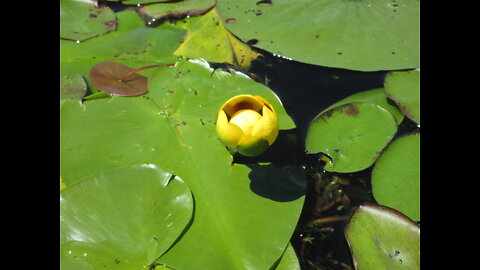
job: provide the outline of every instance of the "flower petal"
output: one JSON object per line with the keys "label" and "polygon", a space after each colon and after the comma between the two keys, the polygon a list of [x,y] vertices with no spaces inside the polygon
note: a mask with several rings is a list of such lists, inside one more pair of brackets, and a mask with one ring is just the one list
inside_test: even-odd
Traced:
{"label": "flower petal", "polygon": [[244,134],[242,130],[237,126],[228,122],[227,116],[223,110],[220,110],[217,117],[216,127],[216,131],[218,136],[223,143],[229,147],[235,147],[237,146],[239,141],[244,137]]}
{"label": "flower petal", "polygon": [[221,110],[224,110],[227,116],[230,118],[232,117],[234,113],[240,110],[245,109],[249,109],[253,110],[259,113],[264,105],[262,101],[251,95],[238,95],[236,96],[231,98],[226,102],[224,104],[221,108]]}
{"label": "flower petal", "polygon": [[253,129],[252,134],[253,137],[259,137],[267,140],[270,146],[275,141],[278,135],[279,129],[278,120],[276,114],[270,110],[267,106],[263,106],[262,111],[263,117],[257,121]]}
{"label": "flower petal", "polygon": [[242,138],[238,144],[237,151],[239,153],[244,156],[250,157],[257,156],[263,153],[269,146],[269,145],[268,141],[259,137],[247,136],[243,138]]}
{"label": "flower petal", "polygon": [[254,127],[259,119],[263,118],[262,117],[259,113],[252,110],[245,109],[243,110],[237,111],[231,118],[229,122],[241,128],[245,135],[246,136],[250,136],[252,133]]}
{"label": "flower petal", "polygon": [[272,105],[264,98],[261,96],[255,96],[255,98],[256,98],[260,101],[264,103],[264,105],[266,105],[272,112],[276,114],[274,109]]}

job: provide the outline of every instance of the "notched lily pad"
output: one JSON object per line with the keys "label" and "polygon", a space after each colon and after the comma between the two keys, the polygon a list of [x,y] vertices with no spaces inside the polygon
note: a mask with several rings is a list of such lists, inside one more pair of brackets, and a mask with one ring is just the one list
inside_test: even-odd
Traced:
{"label": "notched lily pad", "polygon": [[136,73],[134,69],[122,64],[113,62],[102,62],[95,65],[90,71],[90,79],[93,85],[98,89],[113,95],[122,96],[136,96],[144,94],[148,92],[148,88],[147,86],[148,82],[147,78]]}
{"label": "notched lily pad", "polygon": [[345,173],[359,171],[365,169],[373,164],[381,152],[393,138],[397,130],[397,126],[394,117],[385,109],[373,103],[359,102],[352,102],[335,107],[322,113],[315,118],[310,125],[307,132],[306,143],[306,150],[310,153],[324,153],[331,157],[332,161],[325,165],[325,170],[333,172],[340,172]]}

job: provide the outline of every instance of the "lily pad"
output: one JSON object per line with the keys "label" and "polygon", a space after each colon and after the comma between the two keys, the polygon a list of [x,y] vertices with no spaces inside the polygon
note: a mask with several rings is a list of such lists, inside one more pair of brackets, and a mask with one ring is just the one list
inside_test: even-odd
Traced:
{"label": "lily pad", "polygon": [[191,193],[187,185],[179,178],[156,166],[147,164],[133,166],[109,171],[89,177],[60,191],[60,227],[61,261],[62,269],[76,269],[75,266],[88,265],[93,269],[137,269],[146,268],[172,245],[190,221],[193,209],[193,201]]}
{"label": "lily pad", "polygon": [[286,248],[284,253],[279,261],[278,265],[276,266],[275,270],[299,270],[301,269],[299,263],[298,258],[291,244],[289,243]]}
{"label": "lily pad", "polygon": [[393,138],[397,130],[397,126],[394,118],[388,111],[377,105],[371,103],[359,102],[352,102],[331,109],[318,115],[310,124],[307,131],[306,140],[306,150],[310,153],[317,153],[321,152],[328,155],[332,160],[325,165],[324,169],[331,172],[340,172],[345,173],[359,171],[367,168],[373,164],[381,152]]}
{"label": "lily pad", "polygon": [[109,7],[97,7],[93,1],[60,0],[60,38],[77,41],[81,41],[115,30],[117,22],[115,14]]}
{"label": "lily pad", "polygon": [[372,172],[372,190],[374,197],[378,203],[394,208],[416,221],[420,221],[420,134],[409,135],[399,138],[393,141],[382,154],[377,161]]}
{"label": "lily pad", "polygon": [[398,126],[404,118],[404,116],[396,106],[389,104],[383,88],[377,88],[373,89],[356,93],[343,99],[328,107],[324,112],[338,106],[349,103],[354,102],[366,102],[370,103],[375,104],[390,112],[395,119]]}
{"label": "lily pad", "polygon": [[78,74],[73,76],[64,76],[60,78],[60,101],[68,100],[66,99],[80,102],[85,95],[87,90],[87,86],[83,76]]}
{"label": "lily pad", "polygon": [[[173,0],[123,0],[122,3],[122,4],[127,5],[137,5],[142,4],[140,5],[146,4],[159,3],[170,2]],[[181,0],[177,2],[185,1],[186,0]]]}
{"label": "lily pad", "polygon": [[386,95],[396,103],[404,115],[414,121],[415,123],[420,124],[420,69],[415,70],[390,72],[385,79],[384,87]]}
{"label": "lily pad", "polygon": [[[170,24],[164,24],[154,28],[146,27],[144,22],[134,11],[128,10],[117,13],[119,25],[117,30],[106,35],[101,36],[78,43],[66,40],[60,40],[60,72],[62,76],[70,76],[78,74],[84,76],[90,89],[94,92],[100,91],[91,84],[89,77],[90,69],[98,63],[107,61],[119,63],[132,67],[139,67],[157,64],[175,62],[177,58],[173,53],[182,41],[185,31]],[[144,75],[148,74],[150,70],[140,72],[139,74]]]}
{"label": "lily pad", "polygon": [[153,22],[169,17],[181,18],[187,16],[195,16],[203,14],[210,10],[215,4],[215,0],[184,0],[182,1],[177,1],[154,4],[147,5],[141,6],[138,9],[139,14],[148,22]]}
{"label": "lily pad", "polygon": [[345,229],[345,235],[351,250],[355,269],[359,270],[380,269],[407,269],[409,270],[420,269],[420,227],[414,222],[404,215],[393,209],[383,206],[371,204],[367,204],[359,206],[351,217]]}
{"label": "lily pad", "polygon": [[[195,211],[192,224],[179,240],[157,262],[176,269],[196,269],[200,265],[206,269],[269,269],[282,255],[292,235],[303,205],[304,193],[297,192],[287,200],[280,200],[273,196],[267,197],[261,193],[252,192],[252,175],[262,176],[245,164],[232,164],[233,158],[223,144],[217,139],[214,122],[219,108],[229,98],[241,93],[261,96],[268,100],[278,114],[280,129],[289,129],[295,127],[275,94],[265,86],[234,70],[211,69],[205,61],[182,59],[175,66],[155,68],[153,73],[149,78],[149,94],[135,97],[122,97],[114,96],[108,99],[97,99],[84,102],[83,106],[68,101],[61,107],[61,174],[70,189],[70,183],[82,183],[84,177],[94,174],[139,163],[156,164],[182,177],[194,194],[195,202]],[[293,177],[295,184],[304,181],[301,174],[278,168],[280,172],[287,174],[284,178]],[[275,185],[276,177],[262,180],[262,186]],[[280,193],[286,194],[286,190],[279,190]]]}
{"label": "lily pad", "polygon": [[144,94],[148,92],[148,88],[147,86],[148,82],[147,78],[136,73],[131,73],[135,70],[123,64],[112,62],[101,62],[92,67],[90,71],[90,80],[95,87],[100,90],[113,95],[126,96],[135,96]]}
{"label": "lily pad", "polygon": [[230,31],[244,42],[252,40],[256,41],[255,46],[275,54],[298,61],[310,64],[364,71],[405,69],[419,67],[419,28],[419,0],[387,1],[346,1],[328,0],[320,1],[314,0],[292,1],[284,1],[218,0],[216,7],[220,16]]}
{"label": "lily pad", "polygon": [[188,32],[184,42],[181,45],[173,54],[193,58],[202,58],[210,62],[227,63],[245,68],[250,67],[252,61],[257,58],[260,54],[251,49],[247,44],[245,44],[232,35],[225,27],[214,10],[212,10],[201,16],[188,18],[182,21],[178,21],[176,25],[189,31]]}

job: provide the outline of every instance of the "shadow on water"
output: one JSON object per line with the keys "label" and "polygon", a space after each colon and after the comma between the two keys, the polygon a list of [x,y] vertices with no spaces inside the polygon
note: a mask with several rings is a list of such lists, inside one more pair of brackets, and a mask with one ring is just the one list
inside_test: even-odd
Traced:
{"label": "shadow on water", "polygon": [[254,61],[249,71],[265,79],[265,84],[275,92],[282,102],[286,111],[295,123],[298,129],[298,135],[302,144],[307,127],[311,120],[318,114],[332,104],[355,93],[376,88],[382,88],[387,71],[366,72],[356,71],[337,68],[331,68],[307,64],[274,56],[268,52],[254,48],[260,52],[265,56],[260,60]]}
{"label": "shadow on water", "polygon": [[246,165],[252,170],[249,174],[249,179],[251,180],[250,187],[253,192],[258,195],[279,202],[286,202],[295,200],[305,195],[306,189],[305,171],[301,168],[297,167],[284,167],[278,168],[271,164],[267,165],[253,164]]}

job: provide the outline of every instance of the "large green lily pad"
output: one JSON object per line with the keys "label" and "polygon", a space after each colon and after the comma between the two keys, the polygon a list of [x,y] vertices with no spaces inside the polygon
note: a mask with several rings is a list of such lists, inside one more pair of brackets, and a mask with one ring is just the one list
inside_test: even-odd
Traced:
{"label": "large green lily pad", "polygon": [[378,203],[394,208],[416,221],[420,221],[420,134],[414,134],[399,138],[393,141],[382,154],[377,161],[372,172],[372,190],[374,197]]}
{"label": "large green lily pad", "polygon": [[420,269],[420,227],[414,222],[407,217],[395,210],[387,207],[371,204],[366,204],[359,207],[355,211],[349,221],[345,229],[345,236],[352,252],[353,261],[356,270],[385,269],[413,270]]}
{"label": "large green lily pad", "polygon": [[183,40],[184,30],[169,24],[163,24],[155,28],[146,27],[144,21],[133,11],[127,10],[117,13],[118,21],[118,28],[116,31],[78,43],[66,40],[60,40],[60,74],[66,76],[72,76],[78,74],[84,76],[89,87],[94,91],[98,91],[91,83],[88,76],[91,68],[98,63],[108,61],[121,63],[134,69],[150,65],[165,63],[175,62],[177,57],[172,54]]}
{"label": "large green lily pad", "polygon": [[302,174],[279,168],[285,174],[284,178],[294,179],[290,185],[286,180],[280,193],[286,194],[286,190],[295,188],[296,196],[284,200],[252,190],[253,181],[260,181],[262,185],[275,185],[277,178],[259,179],[254,177],[262,168],[252,168],[242,164],[233,164],[231,155],[215,134],[215,120],[219,107],[231,97],[240,93],[260,95],[269,101],[278,113],[280,129],[294,128],[293,122],[287,115],[277,97],[265,86],[236,71],[213,70],[205,61],[181,59],[174,67],[158,67],[149,78],[149,94],[136,97],[114,97],[87,101],[82,105],[66,101],[61,110],[61,173],[65,183],[81,183],[83,177],[104,171],[139,163],[157,164],[181,177],[191,189],[195,199],[195,212],[193,223],[178,242],[156,262],[177,269],[196,269],[200,265],[206,269],[268,269],[281,257],[293,232],[303,205],[303,193],[297,191]]}
{"label": "large green lily pad", "polygon": [[255,46],[268,51],[294,60],[317,65],[366,71],[381,70],[393,70],[419,67],[419,0],[396,0],[386,1],[380,0],[362,1],[312,0],[290,1],[275,0],[269,1],[233,0],[218,0],[216,7],[222,20],[228,22],[225,26],[243,41],[256,40]]}
{"label": "large green lily pad", "polygon": [[192,217],[193,205],[193,199],[189,188],[181,179],[154,165],[144,164],[112,170],[89,177],[76,184],[67,187],[60,192],[60,224],[61,264],[63,270],[78,269],[146,269],[157,258],[169,248],[185,228]]}
{"label": "large green lily pad", "polygon": [[406,116],[418,124],[420,124],[420,69],[415,70],[390,72],[385,79],[384,86],[386,95],[395,102],[402,112]]}
{"label": "large green lily pad", "polygon": [[107,33],[116,29],[117,22],[115,13],[109,7],[96,7],[93,1],[60,0],[60,38],[76,41],[81,41],[103,34]]}
{"label": "large green lily pad", "polygon": [[364,102],[352,102],[335,107],[320,114],[311,122],[308,128],[306,138],[306,150],[310,153],[317,153],[321,152],[328,155],[332,160],[325,165],[324,169],[328,171],[345,173],[359,171],[367,168],[373,164],[381,152],[393,138],[397,130],[396,122],[392,115],[386,110],[376,104]]}

